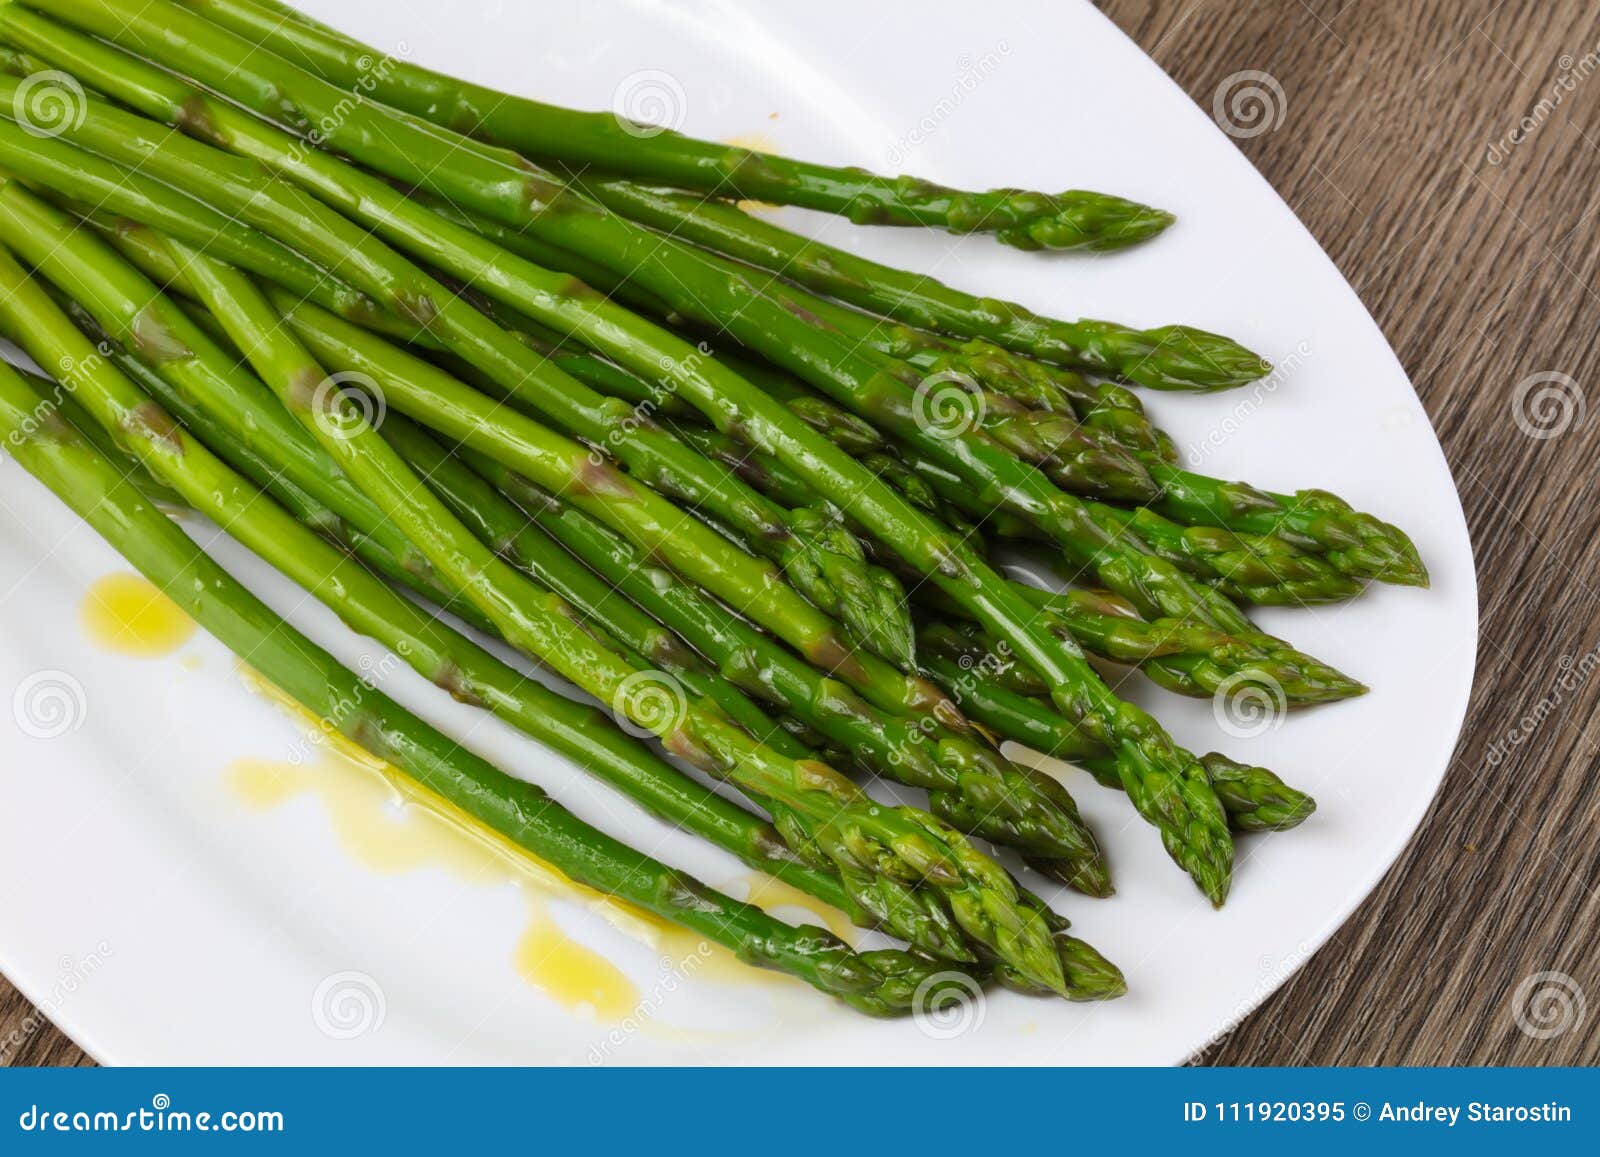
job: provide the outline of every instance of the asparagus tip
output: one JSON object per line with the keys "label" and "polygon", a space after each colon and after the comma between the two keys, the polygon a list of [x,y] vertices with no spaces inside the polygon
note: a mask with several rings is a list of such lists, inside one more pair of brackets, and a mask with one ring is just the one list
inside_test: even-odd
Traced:
{"label": "asparagus tip", "polygon": [[1090,945],[1075,937],[1063,935],[1057,937],[1058,951],[1067,985],[1067,999],[1077,1001],[1096,1001],[1114,999],[1127,993],[1127,982],[1121,970]]}

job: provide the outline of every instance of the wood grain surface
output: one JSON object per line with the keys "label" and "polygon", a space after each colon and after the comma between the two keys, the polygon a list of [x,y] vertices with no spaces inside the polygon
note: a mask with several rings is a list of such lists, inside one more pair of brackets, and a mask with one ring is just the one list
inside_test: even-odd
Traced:
{"label": "wood grain surface", "polygon": [[[1600,681],[1600,492],[1595,465],[1600,433],[1600,9],[1588,0],[1104,0],[1100,6],[1208,111],[1228,78],[1247,70],[1269,74],[1284,94],[1282,123],[1240,144],[1350,279],[1396,349],[1432,417],[1461,490],[1479,562],[1483,618],[1477,684],[1465,732],[1438,800],[1404,856],[1339,933],[1283,988],[1198,1060],[1218,1064],[1576,1064],[1600,1062],[1600,839],[1600,725],[1594,719]],[[81,1052],[0,980],[0,1063],[41,1065],[89,1063]],[[1531,437],[1515,419],[1519,400],[1546,424]]]}

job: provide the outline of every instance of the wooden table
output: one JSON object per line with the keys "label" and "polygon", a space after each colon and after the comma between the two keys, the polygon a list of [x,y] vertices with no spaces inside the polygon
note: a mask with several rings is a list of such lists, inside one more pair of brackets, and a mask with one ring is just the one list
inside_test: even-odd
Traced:
{"label": "wooden table", "polygon": [[[1586,0],[1104,0],[1101,6],[1208,110],[1222,82],[1244,69],[1269,73],[1282,88],[1287,112],[1278,128],[1241,142],[1246,152],[1317,236],[1375,315],[1422,394],[1461,489],[1480,564],[1483,621],[1475,704],[1439,799],[1411,846],[1370,899],[1296,977],[1203,1058],[1214,1064],[1571,1064],[1600,1062],[1600,861],[1595,854],[1600,807],[1600,724],[1592,723],[1600,677],[1579,678],[1600,656],[1600,492],[1593,465],[1600,439],[1600,217],[1600,18]],[[1583,1023],[1550,1037],[1522,1032],[1513,1011],[1520,984],[1546,971],[1565,974],[1593,1000]],[[1565,374],[1591,410],[1557,438],[1530,438],[1512,419],[1517,384],[1536,374]],[[0,1044],[16,1029],[26,1039],[0,1053],[12,1064],[87,1064],[82,1053],[38,1016],[0,980]],[[1496,759],[1495,740],[1528,719],[1533,732]]]}

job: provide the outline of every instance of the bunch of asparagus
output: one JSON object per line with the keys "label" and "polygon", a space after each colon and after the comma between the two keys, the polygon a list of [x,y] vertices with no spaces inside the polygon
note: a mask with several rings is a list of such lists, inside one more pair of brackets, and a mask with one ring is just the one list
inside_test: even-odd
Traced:
{"label": "bunch of asparagus", "polygon": [[[1359,695],[1362,684],[1254,626],[1241,603],[1303,604],[1351,598],[1370,580],[1423,586],[1427,573],[1403,532],[1321,490],[1282,495],[1186,471],[1129,388],[1225,390],[1270,368],[1231,339],[1193,329],[1051,319],[813,242],[738,208],[738,197],[841,213],[858,222],[985,232],[1020,248],[1114,250],[1159,234],[1170,215],[1108,194],[958,190],[730,148],[497,93],[394,60],[268,0],[10,0],[0,10],[0,329],[58,383],[0,371],[0,419],[20,461],[205,626],[313,713],[577,880],[615,893],[874,1014],[904,1012],[974,978],[1083,1001],[1120,995],[1123,975],[978,840],[1087,897],[1113,891],[1105,856],[1063,783],[1002,753],[1006,739],[1075,763],[1125,795],[1214,905],[1228,895],[1237,833],[1291,829],[1316,805],[1268,769],[1185,749],[1105,681],[1104,664],[1135,666],[1166,689],[1199,697],[1255,686],[1292,705]],[[782,924],[620,844],[447,740],[369,688],[280,621],[178,530],[155,503],[203,514],[457,699],[495,713],[663,818],[907,943],[906,951],[856,952],[825,932]],[[1053,593],[1002,576],[992,552],[1017,542],[1059,553],[1077,585]],[[562,675],[610,714],[550,694],[474,641],[470,627]],[[881,804],[856,782],[881,778],[926,791],[927,808]],[[742,803],[720,796],[682,766],[736,786]]]}

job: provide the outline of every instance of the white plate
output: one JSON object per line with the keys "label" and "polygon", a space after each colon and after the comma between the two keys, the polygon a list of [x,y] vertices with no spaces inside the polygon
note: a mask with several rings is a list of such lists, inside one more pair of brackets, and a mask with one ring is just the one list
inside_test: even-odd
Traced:
{"label": "white plate", "polygon": [[[822,2],[776,7],[713,2],[516,4],[306,0],[312,14],[431,65],[578,107],[611,107],[618,86],[644,84],[682,107],[688,132],[761,141],[795,155],[912,171],[963,186],[1102,187],[1176,210],[1181,222],[1155,244],[1105,260],[1036,257],[936,233],[858,228],[800,212],[785,219],[843,245],[1060,314],[1195,324],[1234,335],[1286,367],[1270,386],[1209,397],[1151,397],[1153,411],[1214,472],[1286,489],[1322,484],[1411,530],[1435,578],[1431,592],[1378,587],[1346,607],[1260,615],[1265,625],[1371,684],[1366,698],[1306,713],[1251,739],[1219,737],[1209,705],[1141,691],[1184,743],[1228,750],[1274,767],[1320,799],[1317,817],[1295,833],[1243,840],[1235,890],[1224,912],[1212,913],[1119,796],[1073,780],[1113,859],[1121,892],[1111,901],[1062,900],[1082,934],[1124,966],[1132,991],[1124,1000],[1089,1008],[995,994],[957,1026],[869,1022],[795,984],[738,982],[719,966],[662,972],[667,951],[571,902],[551,902],[562,926],[628,973],[640,1008],[622,1028],[541,992],[513,964],[535,887],[449,838],[395,837],[422,865],[377,871],[341,835],[338,822],[381,816],[383,801],[349,771],[336,798],[305,793],[275,807],[248,807],[227,771],[241,756],[281,760],[304,746],[301,729],[242,685],[222,648],[198,635],[171,658],[129,659],[89,642],[78,621],[84,591],[121,561],[9,461],[0,466],[0,691],[41,687],[37,672],[62,672],[73,730],[41,740],[0,715],[0,968],[94,1056],[111,1063],[264,1062],[1173,1063],[1201,1048],[1279,985],[1365,897],[1417,826],[1445,770],[1467,702],[1476,646],[1476,587],[1464,519],[1441,450],[1405,374],[1356,296],[1287,208],[1206,115],[1090,5],[1031,2],[926,5]],[[719,884],[748,878],[733,861],[663,828],[550,756],[400,670],[383,686],[508,768],[549,786],[584,817]],[[326,614],[226,543],[222,559],[307,631],[353,663],[363,649]]]}

